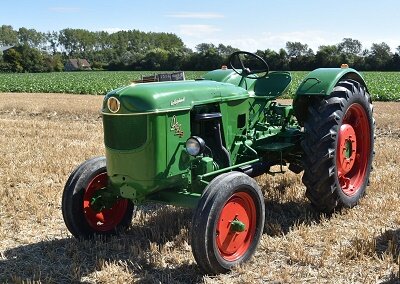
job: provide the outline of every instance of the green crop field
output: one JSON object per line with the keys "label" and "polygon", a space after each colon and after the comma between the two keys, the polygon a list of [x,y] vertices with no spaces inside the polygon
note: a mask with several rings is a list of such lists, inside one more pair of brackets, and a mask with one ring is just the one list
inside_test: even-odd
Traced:
{"label": "green crop field", "polygon": [[[39,93],[65,93],[102,95],[115,88],[128,84],[132,81],[140,78],[140,75],[147,75],[155,73],[147,71],[117,72],[105,72],[75,72],[53,73],[39,73],[33,74],[29,73],[17,74],[0,74],[0,92],[16,92]],[[373,100],[386,101],[400,101],[400,72],[363,72],[367,85],[372,96]],[[292,86],[289,92],[289,96],[292,96],[298,86],[308,72],[292,72],[293,80]],[[200,78],[206,71],[185,71],[186,79],[191,79]]]}
{"label": "green crop field", "polygon": [[364,72],[363,75],[365,79],[370,92],[374,100],[379,101],[400,101],[400,72]]}

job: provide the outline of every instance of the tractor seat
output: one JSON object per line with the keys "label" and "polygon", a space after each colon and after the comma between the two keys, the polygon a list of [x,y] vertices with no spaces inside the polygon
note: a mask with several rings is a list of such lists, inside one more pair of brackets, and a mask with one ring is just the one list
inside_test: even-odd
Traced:
{"label": "tractor seat", "polygon": [[274,72],[270,72],[267,77],[263,78],[257,79],[254,84],[253,90],[256,96],[270,97],[274,98],[283,94],[287,91],[292,79],[290,72],[284,71],[276,71]]}

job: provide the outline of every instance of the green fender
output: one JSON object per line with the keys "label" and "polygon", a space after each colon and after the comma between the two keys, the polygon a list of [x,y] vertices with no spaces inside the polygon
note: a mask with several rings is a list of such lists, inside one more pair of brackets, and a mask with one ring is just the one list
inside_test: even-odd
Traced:
{"label": "green fender", "polygon": [[302,82],[296,92],[295,97],[300,96],[310,96],[317,95],[321,96],[329,95],[338,82],[341,80],[351,79],[357,81],[366,87],[365,81],[359,72],[351,68],[319,68],[309,73],[306,77]]}
{"label": "green fender", "polygon": [[361,74],[357,71],[351,68],[319,68],[309,73],[299,86],[295,94],[294,101],[293,100],[294,113],[301,126],[306,119],[308,105],[311,97],[316,96],[328,96],[333,90],[340,80],[355,80],[365,87],[368,92],[367,87]]}

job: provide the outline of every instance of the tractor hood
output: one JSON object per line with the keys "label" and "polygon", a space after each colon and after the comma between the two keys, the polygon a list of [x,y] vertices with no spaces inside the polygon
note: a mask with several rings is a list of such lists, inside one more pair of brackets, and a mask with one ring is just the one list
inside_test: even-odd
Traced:
{"label": "tractor hood", "polygon": [[[103,114],[128,114],[155,113],[180,110],[191,109],[194,105],[211,103],[225,101],[244,99],[248,98],[248,92],[244,89],[229,83],[224,83],[208,80],[190,80],[187,81],[144,83],[133,84],[111,91],[105,96],[102,109]],[[111,96],[118,100],[110,100]]]}

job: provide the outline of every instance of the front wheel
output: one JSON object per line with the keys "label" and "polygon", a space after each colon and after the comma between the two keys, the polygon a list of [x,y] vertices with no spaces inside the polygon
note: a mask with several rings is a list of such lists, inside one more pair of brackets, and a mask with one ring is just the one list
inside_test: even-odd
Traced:
{"label": "front wheel", "polygon": [[95,200],[102,196],[97,193],[107,188],[108,178],[106,168],[106,161],[105,157],[96,157],[86,161],[76,168],[69,178],[64,188],[62,200],[62,212],[65,224],[70,232],[76,237],[89,238],[96,234],[103,234],[101,235],[113,234],[129,226],[131,222],[134,207],[131,201],[126,199],[116,199],[114,203],[102,208],[95,208],[93,205]]}
{"label": "front wheel", "polygon": [[369,178],[373,156],[374,140],[374,129],[373,110],[370,97],[364,86],[354,80],[346,80],[338,83],[329,97],[314,98],[309,105],[307,119],[304,124],[305,136],[302,145],[305,154],[303,182],[307,188],[306,195],[315,206],[321,211],[329,213],[339,207],[353,207],[365,193]]}
{"label": "front wheel", "polygon": [[204,272],[208,274],[214,274],[227,272],[233,267],[246,261],[253,255],[261,237],[264,225],[265,215],[265,210],[264,199],[260,189],[256,182],[251,178],[243,173],[235,172],[225,174],[221,175],[211,181],[204,191],[193,218],[191,236],[192,250],[197,263]]}

